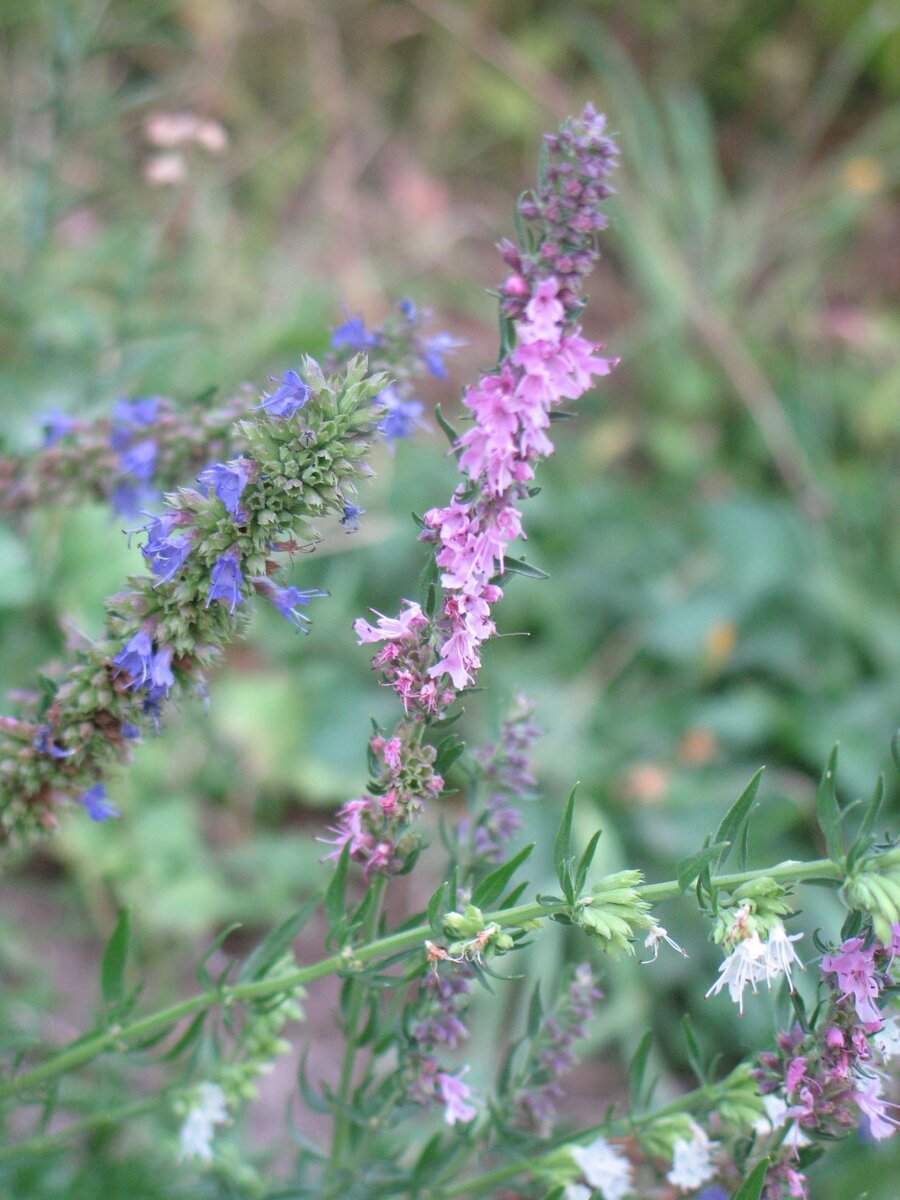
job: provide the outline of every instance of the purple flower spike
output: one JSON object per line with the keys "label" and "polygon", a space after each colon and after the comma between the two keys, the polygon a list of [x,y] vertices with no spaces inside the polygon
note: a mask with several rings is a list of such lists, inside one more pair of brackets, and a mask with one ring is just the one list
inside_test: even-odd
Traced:
{"label": "purple flower spike", "polygon": [[158,451],[157,443],[152,438],[135,444],[120,454],[120,468],[122,473],[130,475],[143,482],[149,482],[152,478],[155,470]]}
{"label": "purple flower spike", "polygon": [[211,581],[206,607],[214,600],[221,600],[227,604],[230,612],[234,612],[236,606],[243,601],[242,589],[243,579],[236,550],[232,549],[219,557],[212,568]]}
{"label": "purple flower spike", "polygon": [[366,511],[352,504],[345,504],[343,507],[343,515],[339,522],[349,533],[358,530],[360,525],[359,518],[363,516]]}
{"label": "purple flower spike", "polygon": [[333,330],[331,336],[331,344],[334,349],[339,349],[343,347],[357,351],[365,351],[377,345],[378,341],[377,335],[366,330],[362,317],[351,317],[342,325]]}
{"label": "purple flower spike", "polygon": [[240,497],[250,479],[253,472],[253,463],[246,459],[239,459],[229,464],[217,463],[204,469],[197,477],[199,483],[208,487],[212,487],[216,495],[222,502],[226,510],[233,515],[237,515]]}
{"label": "purple flower spike", "polygon": [[307,633],[310,619],[306,614],[299,611],[299,606],[308,604],[312,598],[325,598],[330,594],[315,588],[303,591],[291,586],[286,588],[273,587],[269,596],[275,608],[296,628],[303,633]]}
{"label": "purple flower spike", "polygon": [[43,448],[48,448],[54,445],[63,438],[72,433],[76,426],[75,420],[58,409],[53,409],[42,418],[42,428],[44,437]]}
{"label": "purple flower spike", "polygon": [[272,395],[264,395],[260,404],[254,407],[264,410],[272,416],[290,418],[306,404],[310,395],[310,389],[295,370],[287,370],[280,385]]}
{"label": "purple flower spike", "polygon": [[120,811],[108,801],[104,785],[98,783],[87,790],[78,797],[78,802],[84,807],[91,819],[97,822],[101,822],[111,818],[116,818],[121,815]]}
{"label": "purple flower spike", "polygon": [[387,414],[378,425],[378,429],[384,434],[386,440],[391,443],[395,440],[411,436],[416,429],[424,427],[421,418],[424,408],[422,403],[413,399],[404,399],[398,395],[392,387],[387,387],[378,394],[375,402],[387,409]]}

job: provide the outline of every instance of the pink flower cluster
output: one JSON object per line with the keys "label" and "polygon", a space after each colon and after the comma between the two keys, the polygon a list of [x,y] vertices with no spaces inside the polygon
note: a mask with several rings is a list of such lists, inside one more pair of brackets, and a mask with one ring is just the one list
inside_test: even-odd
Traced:
{"label": "pink flower cluster", "polygon": [[533,463],[554,451],[547,433],[552,409],[564,399],[578,399],[591,385],[593,376],[606,376],[617,361],[597,355],[598,347],[580,336],[580,330],[564,333],[565,310],[558,297],[559,285],[554,277],[540,281],[517,326],[518,344],[497,375],[485,375],[474,388],[469,389],[463,401],[474,417],[474,425],[460,440],[460,466],[470,481],[458,488],[449,506],[425,513],[426,536],[439,541],[437,556],[445,598],[442,613],[439,659],[428,672],[435,679],[447,673],[457,691],[472,683],[480,664],[480,645],[496,631],[489,610],[503,593],[491,580],[503,572],[507,548],[522,532],[521,516],[515,502],[526,494],[525,486],[533,477]]}
{"label": "pink flower cluster", "polygon": [[364,865],[364,873],[367,880],[372,874],[388,874],[400,866],[396,848],[389,829],[388,818],[382,810],[377,800],[369,796],[363,796],[347,802],[337,811],[335,824],[328,829],[335,837],[315,839],[334,847],[325,859],[337,860],[348,844],[350,859]]}
{"label": "pink flower cluster", "polygon": [[454,699],[453,691],[442,686],[429,674],[434,658],[429,636],[430,622],[418,604],[404,599],[404,607],[398,618],[389,618],[375,612],[379,619],[374,626],[363,618],[358,618],[353,626],[360,644],[386,643],[372,659],[373,667],[383,673],[385,684],[393,689],[400,698],[407,715],[439,717]]}

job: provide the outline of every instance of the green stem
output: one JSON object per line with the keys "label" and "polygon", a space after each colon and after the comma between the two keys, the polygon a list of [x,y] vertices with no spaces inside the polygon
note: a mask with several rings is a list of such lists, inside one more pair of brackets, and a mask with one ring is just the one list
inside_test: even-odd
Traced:
{"label": "green stem", "polygon": [[[334,1123],[329,1170],[333,1174],[340,1166],[349,1129],[348,1111],[356,1056],[358,1029],[365,999],[365,989],[360,979],[353,979],[350,984],[351,993],[349,998],[346,1022],[346,1039]],[[377,928],[386,882],[386,876],[377,876],[372,886],[374,897],[369,909],[363,930],[364,939],[369,942]]]}
{"label": "green stem", "polygon": [[71,1136],[107,1127],[113,1128],[120,1126],[123,1122],[145,1114],[159,1107],[165,1094],[157,1094],[151,1098],[93,1113],[52,1133],[33,1136],[13,1146],[0,1147],[0,1164],[21,1155],[42,1155],[64,1145]]}
{"label": "green stem", "polygon": [[[329,975],[342,973],[377,959],[416,949],[433,933],[427,924],[377,939],[354,950],[335,954],[286,974],[247,983],[231,985],[195,995],[124,1026],[113,1026],[99,1033],[78,1040],[30,1070],[5,1081],[0,1087],[0,1098],[14,1095],[82,1066],[106,1051],[117,1049],[123,1050],[165,1030],[179,1021],[220,1004],[266,999]],[[756,878],[770,877],[783,882],[799,882],[820,877],[838,881],[844,877],[841,868],[828,858],[808,862],[788,861],[770,868],[713,877],[712,883],[718,887],[732,888]],[[547,916],[564,908],[565,904],[550,905],[531,902],[485,915],[485,922],[493,921],[502,927],[516,927],[527,921]],[[663,883],[640,886],[637,890],[644,899],[657,903],[677,897],[682,890],[675,880]]]}

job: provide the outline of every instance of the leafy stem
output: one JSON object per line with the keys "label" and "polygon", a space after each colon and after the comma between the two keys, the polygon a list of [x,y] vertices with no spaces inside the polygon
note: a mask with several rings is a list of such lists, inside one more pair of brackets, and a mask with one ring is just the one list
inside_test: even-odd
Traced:
{"label": "leafy stem", "polygon": [[[80,1067],[109,1050],[122,1051],[165,1033],[182,1020],[220,1005],[264,999],[288,992],[326,976],[343,974],[380,959],[390,958],[422,947],[432,931],[429,925],[423,924],[369,942],[357,948],[339,952],[279,976],[209,989],[124,1025],[114,1025],[78,1039],[34,1067],[4,1081],[0,1086],[0,1099],[19,1094]],[[715,876],[710,880],[714,886],[729,888],[766,876],[782,882],[800,882],[821,879],[839,882],[843,879],[843,870],[828,858],[803,862],[790,860],[769,868]],[[567,903],[531,902],[485,914],[485,922],[494,922],[502,928],[512,928],[565,909]],[[678,897],[684,889],[676,880],[642,886],[636,889],[644,900],[655,903]]]}

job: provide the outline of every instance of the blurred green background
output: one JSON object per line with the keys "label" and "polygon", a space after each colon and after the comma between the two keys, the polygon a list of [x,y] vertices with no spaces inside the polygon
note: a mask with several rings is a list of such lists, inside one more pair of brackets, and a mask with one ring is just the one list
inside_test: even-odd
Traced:
{"label": "blurred green background", "polygon": [[[528,806],[527,833],[546,841],[574,778],[582,780],[581,835],[603,824],[600,868],[641,865],[651,879],[669,877],[761,764],[767,767],[752,853],[759,863],[821,851],[812,809],[816,777],[833,742],[841,741],[839,787],[845,800],[872,790],[900,709],[898,477],[900,333],[900,34],[895,6],[863,0],[630,0],[395,0],[0,0],[4,142],[0,164],[0,374],[4,450],[37,446],[39,415],[55,405],[73,413],[104,412],[118,396],[231,391],[324,351],[343,304],[375,321],[403,294],[434,310],[438,326],[468,340],[447,383],[422,389],[453,412],[461,385],[495,356],[496,239],[511,232],[514,197],[533,180],[540,134],[590,99],[607,112],[623,152],[603,264],[591,284],[587,326],[623,363],[560,432],[526,519],[529,558],[552,574],[549,582],[514,579],[498,616],[503,634],[487,651],[482,693],[468,701],[464,725],[473,745],[490,739],[512,694],[530,694],[546,734],[536,753],[544,800]],[[326,879],[314,841],[332,809],[364,785],[368,717],[393,714],[349,628],[368,605],[389,613],[414,590],[423,559],[408,513],[442,502],[454,482],[441,437],[424,437],[379,457],[361,533],[329,532],[319,552],[296,562],[293,583],[329,589],[306,640],[263,611],[212,683],[208,712],[188,704],[110,789],[125,818],[99,827],[72,812],[57,837],[10,860],[1,886],[5,1041],[70,1038],[90,1019],[97,957],[119,904],[132,904],[150,999],[170,999],[212,934],[237,919],[254,935]],[[67,626],[98,630],[103,600],[141,560],[105,510],[46,511],[0,529],[0,674],[7,690],[33,685],[37,666],[62,658]],[[660,1095],[679,1086],[685,1062],[673,1022],[691,1008],[707,1046],[731,1060],[766,1041],[783,1013],[761,1000],[739,1026],[727,1002],[699,1000],[718,958],[684,903],[662,915],[693,957],[611,969],[593,1063],[572,1083],[571,1116],[597,1120],[646,1021],[656,1025]],[[152,1143],[138,1139],[131,1151],[7,1167],[8,1195],[124,1197]],[[846,1144],[813,1179],[821,1200],[857,1197],[896,1200],[897,1152]],[[207,144],[174,151],[152,144],[152,118],[186,111],[216,124]],[[584,949],[545,935],[528,969],[552,981],[564,956]],[[828,893],[814,893],[800,924],[834,930],[839,908]],[[144,1196],[220,1195],[195,1189],[153,1172],[139,1174]],[[484,1009],[473,1057],[495,1040],[510,1012]],[[328,1042],[328,1012],[310,1024]]]}

